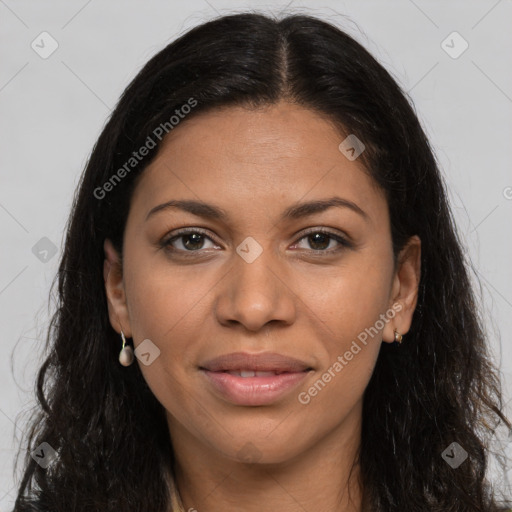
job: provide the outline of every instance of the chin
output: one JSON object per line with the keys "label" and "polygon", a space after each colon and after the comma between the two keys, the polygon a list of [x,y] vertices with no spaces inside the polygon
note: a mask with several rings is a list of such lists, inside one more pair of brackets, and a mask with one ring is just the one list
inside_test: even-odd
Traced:
{"label": "chin", "polygon": [[243,438],[231,439],[228,446],[217,447],[229,459],[239,462],[251,464],[277,464],[284,463],[296,457],[301,451],[300,445],[297,441],[296,436],[293,437],[293,442],[288,436],[285,440],[280,436],[273,437],[262,434],[260,438],[251,434]]}

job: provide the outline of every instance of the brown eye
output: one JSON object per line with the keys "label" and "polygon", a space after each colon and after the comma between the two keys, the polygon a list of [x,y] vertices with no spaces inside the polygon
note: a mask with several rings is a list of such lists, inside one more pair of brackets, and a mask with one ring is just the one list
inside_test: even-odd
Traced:
{"label": "brown eye", "polygon": [[310,246],[315,250],[320,250],[327,249],[333,239],[333,238],[323,233],[318,233],[310,235],[306,237]]}
{"label": "brown eye", "polygon": [[182,235],[177,239],[182,239],[182,244],[186,249],[191,250],[201,249],[204,244],[204,235],[196,233],[191,233],[189,234]]}
{"label": "brown eye", "polygon": [[346,239],[337,234],[328,231],[318,230],[311,231],[301,238],[296,245],[298,245],[301,240],[306,240],[309,247],[305,247],[306,251],[309,249],[313,251],[331,253],[341,249],[344,247],[350,247],[351,245]]}
{"label": "brown eye", "polygon": [[[171,237],[164,240],[161,245],[166,248],[172,251],[183,252],[197,252],[201,249],[207,249],[216,247],[211,238],[207,236],[201,231],[196,229],[194,230],[183,230],[176,233]],[[212,247],[205,246],[206,241],[212,242]]]}

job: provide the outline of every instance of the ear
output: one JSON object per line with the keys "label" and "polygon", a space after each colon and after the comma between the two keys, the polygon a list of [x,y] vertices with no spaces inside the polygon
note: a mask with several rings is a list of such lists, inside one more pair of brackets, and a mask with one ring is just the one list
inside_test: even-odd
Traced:
{"label": "ear", "polygon": [[132,337],[131,329],[126,301],[121,260],[111,241],[107,238],[104,243],[104,250],[105,256],[103,273],[108,306],[109,317],[111,325],[119,334],[122,330],[126,337]]}
{"label": "ear", "polygon": [[408,240],[406,245],[399,254],[398,261],[397,270],[394,276],[390,298],[389,308],[397,312],[391,321],[386,323],[383,332],[383,340],[390,343],[394,341],[394,329],[403,335],[409,331],[412,321],[413,314],[416,308],[421,271],[421,240],[416,234]]}

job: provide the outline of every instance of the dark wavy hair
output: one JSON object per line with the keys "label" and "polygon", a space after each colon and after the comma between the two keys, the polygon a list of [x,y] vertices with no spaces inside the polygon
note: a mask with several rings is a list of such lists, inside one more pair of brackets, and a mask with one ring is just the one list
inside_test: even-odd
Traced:
{"label": "dark wavy hair", "polygon": [[[101,199],[97,192],[153,133],[193,97],[198,103],[181,123],[208,110],[229,106],[262,107],[284,100],[315,111],[336,124],[341,135],[354,134],[367,146],[361,157],[367,171],[387,196],[395,260],[408,238],[416,234],[422,239],[421,272],[418,301],[410,330],[402,345],[382,343],[374,372],[364,394],[362,437],[358,454],[364,494],[363,510],[372,512],[473,511],[495,512],[500,505],[486,476],[489,451],[486,441],[498,422],[511,426],[504,414],[499,374],[488,353],[480,304],[476,300],[470,280],[470,268],[449,207],[445,186],[431,147],[410,102],[395,80],[359,43],[338,28],[315,17],[297,14],[279,19],[253,12],[220,17],[191,29],[153,57],[126,88],[93,149],[74,199],[58,274],[57,307],[47,332],[45,359],[38,373],[36,389],[38,402],[29,426],[23,474],[15,504],[15,512],[168,511],[172,491],[167,481],[173,475],[173,452],[164,410],[147,385],[137,364],[126,368],[119,365],[120,338],[109,323],[103,276],[103,241],[109,237],[120,254],[131,196],[138,178],[160,148],[160,142]],[[454,441],[468,451],[468,459],[455,470],[440,455]],[[58,452],[52,464],[44,470],[29,454],[44,441]]]}

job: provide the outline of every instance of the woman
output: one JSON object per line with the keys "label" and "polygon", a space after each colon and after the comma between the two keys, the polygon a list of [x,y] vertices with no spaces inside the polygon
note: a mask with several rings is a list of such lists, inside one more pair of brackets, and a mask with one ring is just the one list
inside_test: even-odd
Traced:
{"label": "woman", "polygon": [[499,420],[511,427],[503,413],[498,374],[490,360],[465,261],[433,153],[414,112],[394,80],[357,42],[335,27],[309,16],[291,16],[278,21],[256,13],[222,17],[194,28],[153,57],[129,85],[94,148],[74,202],[58,277],[59,306],[48,334],[49,354],[38,375],[39,414],[34,420],[15,511],[147,511],[192,510],[213,512],[233,510],[330,511],[495,511],[500,509],[485,476],[488,436]]}

